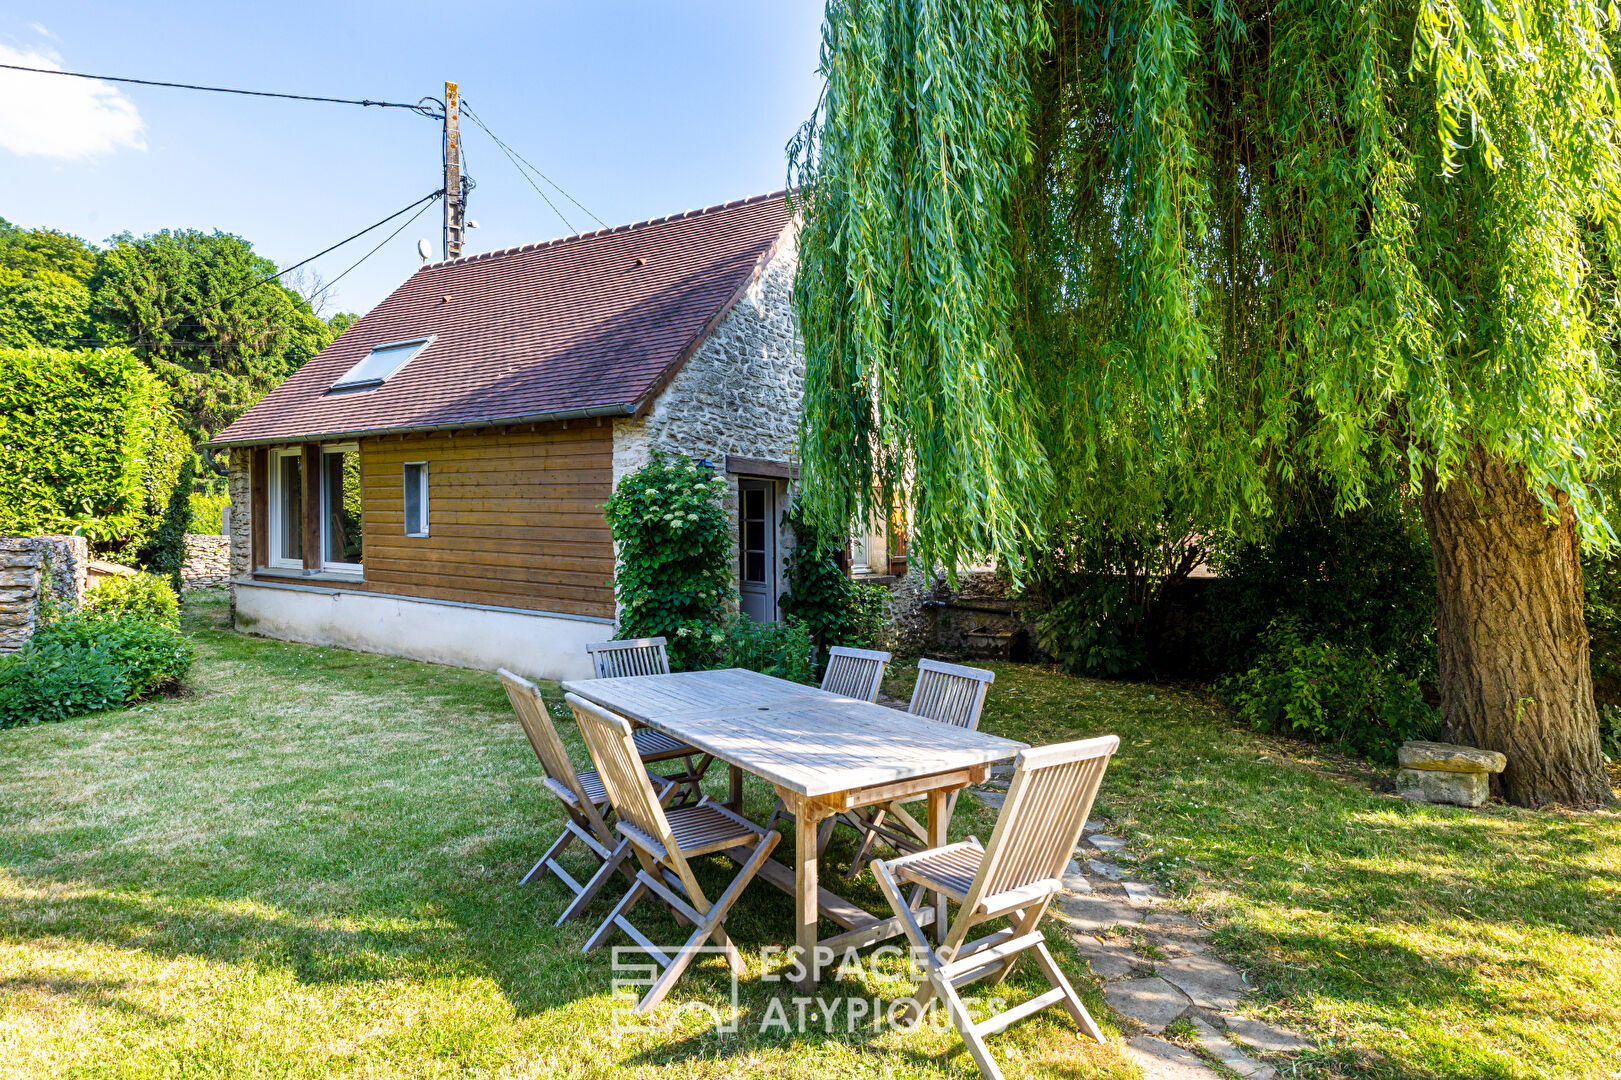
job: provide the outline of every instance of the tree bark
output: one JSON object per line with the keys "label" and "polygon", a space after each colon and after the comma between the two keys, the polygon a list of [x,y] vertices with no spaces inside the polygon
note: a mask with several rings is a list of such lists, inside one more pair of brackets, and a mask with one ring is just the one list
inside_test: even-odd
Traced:
{"label": "tree bark", "polygon": [[1426,474],[1420,503],[1436,566],[1439,673],[1445,736],[1451,741],[1505,753],[1508,767],[1492,784],[1507,801],[1532,808],[1557,803],[1584,808],[1614,802],[1602,754],[1583,611],[1583,582],[1573,514],[1562,494],[1557,524],[1549,522],[1542,504],[1529,489],[1520,471],[1476,449],[1447,488],[1438,489],[1434,474]]}

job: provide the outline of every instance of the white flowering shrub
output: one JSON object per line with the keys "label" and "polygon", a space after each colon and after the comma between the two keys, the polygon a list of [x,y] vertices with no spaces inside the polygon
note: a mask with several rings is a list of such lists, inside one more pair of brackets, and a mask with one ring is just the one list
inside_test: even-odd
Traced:
{"label": "white flowering shrub", "polygon": [[622,478],[606,507],[606,516],[619,550],[614,585],[620,607],[619,636],[623,638],[666,636],[672,670],[692,670],[716,666],[726,641],[722,628],[735,588],[730,571],[730,525],[721,500],[727,484],[711,467],[682,456],[655,452],[647,466]]}

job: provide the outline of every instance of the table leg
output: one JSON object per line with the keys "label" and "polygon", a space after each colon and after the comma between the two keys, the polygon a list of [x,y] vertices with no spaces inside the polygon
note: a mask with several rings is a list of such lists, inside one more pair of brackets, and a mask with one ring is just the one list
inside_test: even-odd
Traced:
{"label": "table leg", "polygon": [[735,765],[729,765],[729,797],[727,805],[732,811],[742,813],[743,791],[743,770]]}
{"label": "table leg", "polygon": [[806,971],[805,977],[799,981],[797,988],[801,994],[812,994],[821,975],[817,969],[815,950],[818,943],[818,875],[817,842],[818,808],[808,800],[799,802],[795,809],[795,899],[796,939],[800,960]]}
{"label": "table leg", "polygon": [[[936,789],[928,792],[927,798],[928,828],[928,846],[931,850],[947,843],[947,827],[949,819],[947,791]],[[947,899],[943,893],[934,893],[934,904],[936,913],[932,933],[937,944],[945,939],[947,912]]]}

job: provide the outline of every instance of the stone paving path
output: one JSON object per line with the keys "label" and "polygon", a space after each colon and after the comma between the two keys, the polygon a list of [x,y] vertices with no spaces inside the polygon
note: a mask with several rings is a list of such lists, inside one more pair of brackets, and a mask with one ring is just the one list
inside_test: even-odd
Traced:
{"label": "stone paving path", "polygon": [[[1132,880],[1130,872],[1110,859],[1125,850],[1125,840],[1105,833],[1100,822],[1089,821],[1064,880],[1067,889],[1054,904],[1054,915],[1068,927],[1074,941],[1103,985],[1104,997],[1128,1037],[1124,1050],[1141,1068],[1147,1080],[1274,1080],[1280,1066],[1313,1045],[1300,1034],[1237,1013],[1250,989],[1240,971],[1215,956],[1209,949],[1210,931],[1194,920],[1159,908],[1163,899],[1152,885]],[[1000,808],[1008,781],[1004,772],[972,791],[991,808]]]}

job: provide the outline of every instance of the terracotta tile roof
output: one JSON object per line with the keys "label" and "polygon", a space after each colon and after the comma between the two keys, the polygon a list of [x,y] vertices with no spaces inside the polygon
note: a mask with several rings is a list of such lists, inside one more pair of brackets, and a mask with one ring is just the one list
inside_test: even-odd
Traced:
{"label": "terracotta tile roof", "polygon": [[[213,446],[571,416],[631,414],[646,405],[763,267],[791,221],[783,192],[625,226],[423,266],[379,305],[212,440]],[[328,394],[331,385],[377,345],[431,334],[435,342],[380,387]]]}

